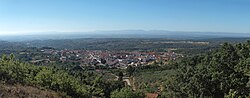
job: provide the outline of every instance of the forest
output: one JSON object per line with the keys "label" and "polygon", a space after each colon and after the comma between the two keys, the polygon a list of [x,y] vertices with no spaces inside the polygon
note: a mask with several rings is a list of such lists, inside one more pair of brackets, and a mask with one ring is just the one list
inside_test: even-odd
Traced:
{"label": "forest", "polygon": [[174,66],[177,68],[171,67],[176,70],[176,74],[169,76],[167,80],[165,86],[166,96],[179,97],[192,97],[190,98],[200,97],[205,98],[203,97],[223,98],[221,97],[230,98],[246,98],[250,97],[250,83],[249,79],[250,73],[250,62],[249,64],[250,56],[250,41],[245,42],[244,44],[240,43],[236,44],[232,45],[232,44],[225,43],[218,49],[206,54],[202,55],[195,56],[191,58],[187,58],[175,63]]}
{"label": "forest", "polygon": [[[3,55],[1,59],[0,66],[1,83],[8,85],[15,85],[17,84],[25,86],[31,86],[36,87],[42,89],[47,89],[55,91],[60,93],[60,97],[64,97],[85,98],[91,98],[92,96],[99,97],[108,97],[119,98],[116,96],[120,96],[120,95],[116,93],[121,93],[121,94],[126,92],[126,97],[127,96],[131,96],[144,98],[143,97],[145,96],[140,92],[135,92],[128,88],[124,88],[124,84],[120,81],[109,81],[101,80],[101,76],[98,75],[92,72],[88,72],[78,71],[77,70],[68,72],[59,68],[54,68],[43,66],[37,66],[22,62],[15,60],[14,55],[10,55],[10,56]],[[8,94],[4,95],[0,97],[8,97]],[[127,93],[129,91],[131,92]]]}

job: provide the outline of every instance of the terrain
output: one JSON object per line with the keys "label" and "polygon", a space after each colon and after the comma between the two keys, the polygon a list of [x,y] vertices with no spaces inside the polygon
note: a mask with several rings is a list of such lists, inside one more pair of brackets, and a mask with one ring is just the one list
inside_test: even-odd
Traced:
{"label": "terrain", "polygon": [[[247,38],[228,38],[196,39],[186,40],[159,38],[82,38],[78,39],[40,40],[11,42],[7,41],[1,41],[0,52],[2,56],[0,62],[1,85],[0,92],[1,97],[49,97],[53,98],[62,97],[86,97],[84,98],[97,97],[126,98],[130,95],[130,98],[143,98],[148,95],[155,94],[162,98],[175,97],[181,98],[184,97],[226,97],[224,98],[241,97],[246,98],[250,96],[250,81],[249,83],[250,69],[249,62],[250,43]],[[143,58],[158,58],[150,60],[140,60]],[[162,56],[169,59],[157,59]],[[109,61],[114,62],[118,63],[109,63]]]}

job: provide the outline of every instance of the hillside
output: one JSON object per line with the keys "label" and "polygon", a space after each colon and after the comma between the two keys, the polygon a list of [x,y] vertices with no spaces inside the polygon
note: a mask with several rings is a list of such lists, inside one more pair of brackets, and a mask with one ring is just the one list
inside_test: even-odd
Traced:
{"label": "hillside", "polygon": [[156,63],[148,66],[142,67],[136,67],[132,70],[134,83],[138,91],[139,90],[144,91],[152,93],[156,92],[160,94],[163,98],[199,98],[197,97],[206,98],[249,98],[250,90],[250,40],[245,43],[240,43],[234,44],[224,43],[222,46],[207,53],[201,54],[191,57],[187,57],[182,59],[178,61],[169,62],[168,64],[164,64]]}
{"label": "hillside", "polygon": [[60,98],[64,97],[65,98],[70,96],[66,96],[54,91],[44,89],[40,89],[35,87],[29,86],[15,85],[5,84],[1,83],[0,86],[0,98]]}
{"label": "hillside", "polygon": [[[128,66],[127,69],[111,69],[85,70],[81,67],[76,68],[76,64],[72,63],[60,64],[53,64],[45,66],[38,66],[20,61],[15,59],[15,56],[12,54],[8,56],[7,55],[3,55],[0,61],[0,80],[7,84],[1,85],[1,96],[5,97],[36,96],[41,97],[45,96],[54,97],[68,96],[76,98],[80,97],[85,98],[97,97],[126,98],[133,95],[131,98],[143,98],[146,93],[158,92],[161,97],[166,98],[164,97],[190,98],[199,97],[232,98],[237,97],[248,98],[250,91],[250,75],[249,77],[250,69],[250,40],[245,43],[241,43],[233,44],[225,43],[217,49],[212,50],[207,53],[199,54],[191,57],[187,57],[174,61],[170,61],[166,64],[157,62],[144,66]],[[119,75],[119,77],[128,76],[132,79],[135,90],[128,86],[126,87],[120,79],[116,80],[109,78],[105,72],[105,71],[114,74]],[[69,68],[65,68],[65,66],[69,66]]]}

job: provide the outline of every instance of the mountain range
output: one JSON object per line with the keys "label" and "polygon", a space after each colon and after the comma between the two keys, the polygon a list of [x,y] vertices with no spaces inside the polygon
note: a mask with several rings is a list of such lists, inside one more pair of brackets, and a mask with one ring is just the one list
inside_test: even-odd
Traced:
{"label": "mountain range", "polygon": [[112,30],[110,31],[102,31],[82,32],[45,32],[35,33],[27,35],[5,35],[0,36],[0,40],[11,41],[22,41],[39,40],[58,39],[68,39],[87,38],[160,38],[179,39],[201,39],[220,38],[226,38],[230,37],[231,38],[250,37],[250,33],[241,33],[221,32],[191,32],[177,31],[157,30]]}

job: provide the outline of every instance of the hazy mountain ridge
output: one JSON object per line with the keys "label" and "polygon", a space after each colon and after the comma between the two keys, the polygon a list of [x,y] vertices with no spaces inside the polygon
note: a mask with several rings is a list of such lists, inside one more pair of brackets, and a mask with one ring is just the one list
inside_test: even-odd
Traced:
{"label": "hazy mountain ridge", "polygon": [[49,32],[36,34],[24,35],[12,35],[6,36],[8,35],[2,36],[0,36],[0,40],[13,41],[20,41],[39,40],[58,39],[68,39],[87,38],[161,38],[180,39],[204,39],[213,38],[236,37],[250,37],[250,34],[246,33],[239,33],[219,32],[188,32],[176,31],[156,30],[147,30],[149,31],[143,30],[116,30],[112,31],[103,31],[83,32]]}

